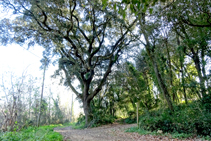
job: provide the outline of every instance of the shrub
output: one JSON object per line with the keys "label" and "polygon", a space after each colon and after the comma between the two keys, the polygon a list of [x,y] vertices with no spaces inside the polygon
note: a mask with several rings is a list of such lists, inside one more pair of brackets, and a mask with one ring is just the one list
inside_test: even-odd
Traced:
{"label": "shrub", "polygon": [[81,125],[79,124],[85,123],[85,114],[84,116],[81,112],[79,116],[77,119],[76,125]]}
{"label": "shrub", "polygon": [[[155,131],[162,130],[165,134],[166,132],[171,133],[176,133],[183,134],[181,133],[190,134],[194,134],[206,136],[211,136],[211,114],[207,111],[208,107],[204,106],[201,105],[199,101],[195,101],[186,106],[183,104],[180,105],[175,107],[175,111],[174,112],[170,112],[170,111],[166,109],[161,112],[161,110],[151,112],[147,114],[141,116],[139,124],[140,128],[142,128],[146,130]],[[204,102],[205,104],[210,103],[208,102]]]}
{"label": "shrub", "polygon": [[135,123],[136,123],[136,118],[126,118],[125,120],[124,118],[124,123],[130,124]]}
{"label": "shrub", "polygon": [[206,110],[211,112],[211,96],[209,95],[207,95],[203,97],[201,101],[202,101],[202,105],[204,106]]}

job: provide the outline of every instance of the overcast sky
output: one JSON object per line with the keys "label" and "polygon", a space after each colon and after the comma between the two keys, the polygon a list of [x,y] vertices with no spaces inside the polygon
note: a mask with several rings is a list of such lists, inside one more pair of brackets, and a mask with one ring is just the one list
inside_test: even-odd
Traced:
{"label": "overcast sky", "polygon": [[[28,47],[22,47],[16,44],[11,44],[13,45],[1,46],[0,47],[1,48],[0,55],[0,77],[6,73],[7,72],[15,73],[13,74],[19,78],[26,69],[27,73],[28,74],[32,75],[35,79],[35,77],[40,78],[42,79],[43,75],[43,70],[40,69],[41,64],[40,61],[42,57],[42,54],[43,48],[39,46],[32,47],[30,50],[23,49]],[[45,86],[48,87],[52,86],[51,87],[52,93],[53,91],[55,98],[58,93],[61,97],[61,102],[64,105],[69,105],[71,101],[72,94],[73,92],[66,87],[58,85],[59,81],[52,78],[51,77],[51,76],[57,68],[57,64],[56,66],[51,65],[46,71],[46,75]],[[79,104],[75,99],[75,93],[74,95],[74,99],[75,101],[74,106],[74,110],[75,114],[77,114],[83,111],[79,108]],[[49,88],[45,88],[45,91],[49,91]],[[2,83],[0,80],[0,84]],[[54,82],[54,84],[51,83]],[[40,86],[41,88],[41,83]],[[45,92],[44,95],[45,97]]]}

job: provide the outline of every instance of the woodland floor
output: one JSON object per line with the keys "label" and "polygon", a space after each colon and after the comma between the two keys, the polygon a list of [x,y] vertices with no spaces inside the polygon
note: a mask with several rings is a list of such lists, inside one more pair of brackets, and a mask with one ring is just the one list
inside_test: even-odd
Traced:
{"label": "woodland floor", "polygon": [[[180,139],[173,139],[169,137],[160,136],[144,135],[140,135],[137,133],[133,133],[125,132],[125,129],[136,126],[136,124],[120,124],[114,123],[116,124],[104,125],[99,127],[84,129],[72,129],[71,127],[57,128],[53,129],[57,132],[58,132],[63,135],[64,139],[64,141],[180,141]],[[200,141],[200,139],[185,139],[185,141]]]}

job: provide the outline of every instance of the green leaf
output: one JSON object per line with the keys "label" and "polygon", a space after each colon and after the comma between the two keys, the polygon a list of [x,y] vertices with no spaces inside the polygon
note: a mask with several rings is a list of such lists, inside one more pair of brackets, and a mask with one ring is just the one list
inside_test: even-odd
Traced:
{"label": "green leaf", "polygon": [[140,1],[135,0],[132,0],[132,4],[136,4]]}
{"label": "green leaf", "polygon": [[123,17],[125,20],[126,14],[126,13],[123,9]]}
{"label": "green leaf", "polygon": [[114,10],[116,10],[116,2],[114,5]]}
{"label": "green leaf", "polygon": [[104,5],[107,5],[107,0],[102,0],[102,4]]}
{"label": "green leaf", "polygon": [[149,10],[150,15],[151,13],[152,15],[153,10],[151,7]]}
{"label": "green leaf", "polygon": [[130,4],[130,8],[133,13],[135,12],[133,4]]}
{"label": "green leaf", "polygon": [[103,10],[106,8],[107,4],[107,0],[102,0]]}
{"label": "green leaf", "polygon": [[143,12],[145,13],[147,9],[147,7],[148,6],[144,5]]}

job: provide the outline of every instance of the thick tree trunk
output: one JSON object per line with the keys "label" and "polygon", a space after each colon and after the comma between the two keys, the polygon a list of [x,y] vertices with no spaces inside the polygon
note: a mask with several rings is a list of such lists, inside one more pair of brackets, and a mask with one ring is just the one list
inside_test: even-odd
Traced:
{"label": "thick tree trunk", "polygon": [[83,105],[85,116],[85,127],[89,127],[88,126],[92,119],[91,110],[90,101],[85,101],[84,100]]}
{"label": "thick tree trunk", "polygon": [[186,91],[185,85],[184,72],[183,67],[181,66],[182,80],[183,93],[186,105],[187,104],[188,104],[187,96]]}
{"label": "thick tree trunk", "polygon": [[201,62],[202,66],[202,73],[204,78],[204,82],[206,82],[208,93],[209,94],[211,95],[211,86],[209,84],[208,78],[206,74],[205,64],[206,66],[205,55],[204,50],[203,48],[201,52],[202,64]]}

